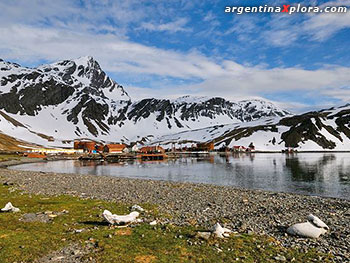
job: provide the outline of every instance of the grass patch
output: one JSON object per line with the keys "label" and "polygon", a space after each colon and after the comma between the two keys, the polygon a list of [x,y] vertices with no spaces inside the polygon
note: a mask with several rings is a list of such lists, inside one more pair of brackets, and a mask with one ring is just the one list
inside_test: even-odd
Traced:
{"label": "grass patch", "polygon": [[[115,213],[129,213],[129,204],[119,204],[98,200],[88,200],[67,196],[50,197],[24,194],[18,191],[13,191],[9,187],[0,185],[0,207],[10,201],[17,207],[21,209],[21,213],[0,213],[0,254],[1,262],[32,262],[50,252],[63,248],[69,244],[76,243],[86,246],[93,244],[93,250],[86,255],[87,259],[92,257],[98,262],[140,262],[144,263],[151,262],[248,262],[277,262],[274,258],[278,255],[283,255],[288,262],[294,258],[294,262],[329,262],[329,256],[318,254],[312,250],[306,253],[301,253],[297,250],[282,248],[273,238],[250,235],[235,235],[224,240],[214,240],[203,241],[193,237],[198,229],[191,227],[178,227],[170,225],[161,225],[151,226],[145,223],[136,226],[118,229],[104,224],[100,215],[104,209],[108,209]],[[57,216],[49,223],[25,222],[19,221],[23,214],[50,211],[60,212],[67,209],[69,213]],[[155,206],[143,204],[152,215],[161,216]],[[85,229],[80,233],[75,232],[79,229]],[[322,260],[318,260],[320,256],[324,256]]]}
{"label": "grass patch", "polygon": [[0,154],[0,162],[12,160],[19,160],[21,157],[19,155],[13,154]]}

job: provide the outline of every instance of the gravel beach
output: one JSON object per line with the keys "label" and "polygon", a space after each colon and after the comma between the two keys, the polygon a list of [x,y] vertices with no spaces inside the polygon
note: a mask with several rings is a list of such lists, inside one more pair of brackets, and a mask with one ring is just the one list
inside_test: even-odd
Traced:
{"label": "gravel beach", "polygon": [[[16,188],[31,193],[52,195],[67,194],[84,197],[110,200],[132,204],[148,203],[158,205],[160,212],[170,215],[162,220],[166,222],[180,225],[191,224],[206,228],[211,227],[214,223],[219,222],[235,231],[247,233],[265,234],[275,237],[284,247],[300,247],[305,251],[315,247],[319,252],[333,253],[335,262],[350,262],[350,201],[337,199],[253,190],[246,190],[227,187],[200,184],[178,183],[159,181],[129,179],[107,176],[47,173],[9,170],[5,168],[0,168],[0,183],[15,184]],[[293,237],[286,234],[286,228],[295,223],[306,221],[306,216],[311,213],[319,217],[330,227],[330,231],[316,240]]]}

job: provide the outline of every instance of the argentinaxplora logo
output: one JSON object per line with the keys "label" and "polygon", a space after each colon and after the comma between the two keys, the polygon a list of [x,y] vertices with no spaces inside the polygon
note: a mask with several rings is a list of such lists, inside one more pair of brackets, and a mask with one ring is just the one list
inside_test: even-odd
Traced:
{"label": "argentinaxplora logo", "polygon": [[266,5],[254,6],[225,6],[225,13],[234,13],[239,15],[247,13],[283,13],[287,14],[300,13],[345,13],[349,10],[347,6],[305,6],[300,4],[294,5],[289,4],[280,6],[272,6],[265,4]]}

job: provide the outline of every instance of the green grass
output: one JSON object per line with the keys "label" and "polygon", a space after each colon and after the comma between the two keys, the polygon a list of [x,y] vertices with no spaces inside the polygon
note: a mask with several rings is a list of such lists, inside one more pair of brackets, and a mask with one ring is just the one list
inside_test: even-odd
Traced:
{"label": "green grass", "polygon": [[15,154],[0,154],[0,162],[4,161],[15,160],[19,160],[20,158],[20,156]]}
{"label": "green grass", "polygon": [[[79,243],[85,246],[92,240],[97,248],[86,258],[93,257],[99,262],[169,262],[173,263],[180,262],[275,262],[274,257],[278,255],[284,255],[288,261],[294,258],[294,262],[316,262],[320,255],[312,251],[301,253],[296,250],[282,248],[272,237],[249,235],[234,235],[224,240],[216,240],[202,241],[194,237],[197,229],[190,227],[177,227],[170,225],[163,226],[159,225],[154,227],[144,223],[132,228],[125,228],[119,229],[105,225],[99,216],[105,208],[115,213],[127,213],[130,204],[119,204],[98,200],[86,200],[69,196],[49,197],[25,194],[0,185],[0,207],[9,201],[21,209],[21,213],[0,213],[0,254],[1,262],[31,262],[47,254],[51,251],[57,250],[72,243]],[[51,223],[26,223],[19,220],[24,213],[52,211],[57,212],[68,209],[69,213],[57,216]],[[142,204],[152,215],[161,216],[153,205]],[[87,229],[80,233],[73,233],[77,229]],[[320,262],[328,262],[328,255]],[[223,251],[218,253],[217,247]],[[180,236],[183,238],[174,238]]]}

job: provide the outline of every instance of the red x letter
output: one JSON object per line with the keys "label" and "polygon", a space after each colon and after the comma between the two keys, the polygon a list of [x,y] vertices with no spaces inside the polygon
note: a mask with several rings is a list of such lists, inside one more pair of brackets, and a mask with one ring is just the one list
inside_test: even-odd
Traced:
{"label": "red x letter", "polygon": [[288,13],[289,12],[288,7],[289,9],[290,5],[283,5],[284,10],[283,8],[282,12],[287,12]]}

